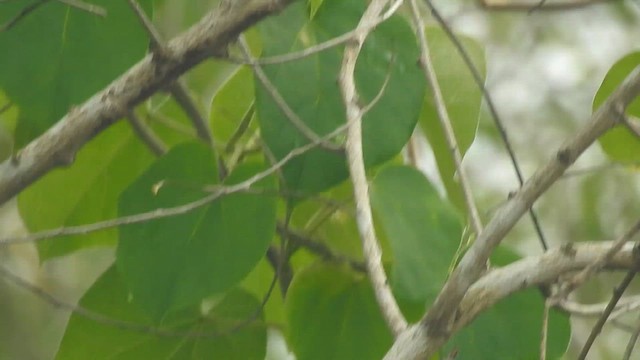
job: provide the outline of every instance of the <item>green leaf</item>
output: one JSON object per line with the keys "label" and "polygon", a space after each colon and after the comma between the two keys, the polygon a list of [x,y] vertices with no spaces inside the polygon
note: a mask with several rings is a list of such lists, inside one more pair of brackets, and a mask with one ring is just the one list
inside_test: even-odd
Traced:
{"label": "green leaf", "polygon": [[[497,359],[514,360],[524,358],[538,358],[544,306],[544,299],[537,289],[529,289],[511,295],[483,313],[466,328],[454,336],[447,347],[449,350],[457,349],[459,359],[466,359],[490,360]],[[571,336],[569,317],[554,310],[550,311],[547,341],[547,359],[559,359],[566,351]],[[503,248],[498,248],[492,257],[492,263],[504,263],[511,262],[518,257]]]}
{"label": "green leaf", "polygon": [[384,233],[390,241],[394,259],[392,282],[395,292],[398,296],[411,301],[431,301],[438,293],[445,280],[457,249],[461,240],[462,228],[459,216],[451,205],[439,198],[438,193],[418,170],[405,166],[391,166],[383,169],[375,178],[371,186],[372,205],[379,220]]}
{"label": "green leaf", "polygon": [[[117,263],[131,289],[133,299],[152,315],[156,321],[161,320],[168,312],[196,304],[207,296],[227,290],[247,275],[265,253],[275,229],[275,197],[258,194],[236,193],[222,198],[185,214],[120,228],[120,238],[117,254]],[[217,183],[216,163],[210,150],[202,144],[192,143],[178,146],[156,162],[120,196],[119,215],[124,216],[181,205],[203,198],[206,194],[201,190],[204,185]],[[228,179],[228,183],[235,183],[259,171],[257,166],[248,165],[238,168]],[[268,179],[255,186],[263,189],[274,185],[272,179]],[[155,195],[152,189],[159,184],[163,184]]]}
{"label": "green leaf", "polygon": [[[480,107],[482,100],[482,93],[475,82],[471,72],[456,49],[442,29],[429,27],[425,32],[429,42],[430,54],[461,155],[464,155],[474,140],[478,125]],[[433,96],[430,92],[426,97],[420,117],[420,125],[433,150],[441,177],[450,200],[461,210],[465,209],[462,191],[455,177],[456,168],[439,121]],[[483,48],[474,40],[465,36],[457,35],[459,39],[475,65],[484,76],[485,65]]]}
{"label": "green leaf", "polygon": [[286,302],[289,329],[288,340],[298,360],[327,359],[337,360],[368,359],[381,359],[392,343],[392,337],[383,320],[366,276],[354,274],[342,268],[326,266],[317,266],[296,274],[289,290]]}
{"label": "green leaf", "polygon": [[[629,131],[626,127],[619,125],[598,139],[603,150],[612,160],[624,163],[636,163],[640,162],[640,142],[636,136]],[[596,94],[593,103],[594,112],[603,103],[622,82],[640,63],[640,52],[634,52],[624,57],[615,63],[608,72]],[[636,98],[625,110],[628,115],[640,118],[640,99]],[[631,119],[637,123],[639,121]]]}
{"label": "green leaf", "polygon": [[[97,321],[75,313],[70,319],[56,357],[57,360],[76,359],[201,359],[205,358],[244,359],[264,359],[266,344],[266,329],[259,320],[234,331],[229,330],[252,317],[260,304],[256,298],[241,290],[232,290],[221,298],[206,315],[192,310],[181,314],[173,319],[163,330],[176,333],[171,336],[155,335],[148,330],[154,327],[141,309],[129,301],[126,286],[113,265],[104,273],[81,299],[79,305],[103,317],[109,321]],[[131,324],[136,324],[138,331],[118,327],[114,322],[125,321]],[[204,337],[193,336],[188,333],[204,333],[212,335]]]}
{"label": "green leaf", "polygon": [[[363,122],[363,147],[366,166],[371,167],[390,159],[401,150],[414,129],[423,99],[424,83],[416,63],[418,53],[411,28],[400,17],[394,17],[380,26],[369,36],[359,57],[356,73],[356,81],[362,104],[369,104],[380,91],[389,72],[390,78],[381,98],[365,116]],[[339,48],[334,48],[298,61],[265,67],[265,72],[291,108],[308,127],[320,136],[326,135],[345,122],[345,112],[337,82],[343,51]],[[279,17],[272,19],[259,27],[263,36],[264,55],[274,55],[305,47],[328,40],[350,30],[358,23],[365,4],[359,1],[325,0],[313,19],[303,26],[297,26],[305,21],[307,14],[303,4],[292,6]],[[286,186],[294,190],[311,193],[325,190],[348,177],[344,156],[321,149],[315,149],[291,161],[283,170]],[[275,156],[279,159],[287,155],[292,150],[310,142],[288,120],[263,86],[259,85],[256,89],[256,106],[263,138]]]}
{"label": "green leaf", "polygon": [[[21,215],[28,228],[33,231],[87,224],[117,217],[117,199],[120,194],[153,160],[153,156],[132,132],[128,123],[121,122],[103,132],[80,150],[72,166],[66,169],[53,170],[40,180],[23,191],[18,197],[18,203]],[[69,236],[38,242],[38,250],[42,260],[67,254],[76,250],[97,245],[115,245],[117,237],[115,228],[79,236]]]}
{"label": "green leaf", "polygon": [[[16,140],[18,148],[48,128],[74,106],[83,102],[144,56],[148,43],[148,37],[131,9],[125,1],[96,0],[91,3],[103,7],[108,13],[108,17],[102,18],[65,5],[57,1],[48,1],[22,19],[12,28],[0,35],[0,48],[6,50],[0,58],[0,86],[20,109]],[[0,21],[3,24],[33,2],[24,0],[3,3]],[[151,0],[140,1],[151,17]]]}
{"label": "green leaf", "polygon": [[216,93],[211,104],[210,121],[216,140],[227,142],[238,126],[243,117],[250,107],[254,100],[254,90],[252,73],[250,67],[242,67],[226,80],[226,81]]}

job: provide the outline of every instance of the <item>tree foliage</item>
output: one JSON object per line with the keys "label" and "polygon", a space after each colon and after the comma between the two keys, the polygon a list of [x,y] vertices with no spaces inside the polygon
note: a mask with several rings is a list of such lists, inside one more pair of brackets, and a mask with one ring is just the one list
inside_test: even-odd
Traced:
{"label": "tree foliage", "polygon": [[[297,359],[381,359],[396,342],[397,335],[389,328],[374,285],[369,280],[371,258],[362,250],[360,212],[356,207],[344,145],[349,118],[338,79],[343,75],[343,55],[353,39],[286,61],[276,57],[322,46],[356,29],[370,2],[358,0],[293,1],[232,40],[222,55],[206,60],[205,69],[182,78],[210,132],[208,140],[192,129],[193,117],[170,88],[176,79],[168,78],[165,90],[154,93],[128,117],[105,129],[77,151],[69,168],[51,170],[17,195],[18,208],[43,263],[92,247],[114,248],[115,260],[75,305],[55,358],[171,359],[265,359],[268,329],[280,329]],[[433,23],[424,30],[443,103],[434,98],[434,85],[428,86],[419,59],[422,51],[408,3],[404,8],[371,30],[359,54],[354,75],[362,117],[362,147],[375,230],[383,253],[380,268],[387,272],[392,293],[407,321],[420,324],[445,285],[465,263],[468,248],[481,233],[474,233],[458,167],[444,132],[439,105],[447,109],[456,149],[463,157],[475,139],[484,93],[461,54],[461,49],[483,77],[485,73],[483,44],[455,33],[462,49],[453,44],[445,29]],[[149,45],[149,36],[126,1],[94,0],[108,15],[103,19],[57,1],[47,1],[0,33],[0,49],[11,49],[0,56],[0,98],[12,104],[0,117],[8,136],[0,137],[0,154],[5,166],[28,166],[14,150],[33,142],[44,142],[58,121],[149,53],[160,64],[163,50]],[[553,308],[543,325],[547,297],[557,278],[523,284],[474,314],[467,324],[450,326],[446,345],[430,350],[436,359],[455,352],[463,359],[511,359],[539,357],[542,328],[546,330],[546,356],[552,360],[565,354],[571,331],[568,316]],[[617,162],[638,163],[638,134],[621,124],[598,141],[608,156]],[[421,131],[432,148],[444,189],[444,194],[402,154]],[[602,108],[640,61],[636,52],[614,64],[595,97],[594,111]],[[518,264],[520,258],[501,244],[491,256],[492,268]],[[8,23],[28,5],[26,1],[0,2],[0,23]],[[154,154],[142,131],[160,139],[163,155]],[[138,1],[150,17],[163,1]],[[628,117],[639,117],[637,99],[626,108]],[[259,1],[244,1],[248,9]],[[223,0],[219,6],[238,6]],[[41,236],[39,231],[61,229]]]}

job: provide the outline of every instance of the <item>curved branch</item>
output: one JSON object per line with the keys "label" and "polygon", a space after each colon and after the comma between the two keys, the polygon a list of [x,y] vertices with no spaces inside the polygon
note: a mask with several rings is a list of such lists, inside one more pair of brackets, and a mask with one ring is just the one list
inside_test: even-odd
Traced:
{"label": "curved branch", "polygon": [[[573,272],[583,270],[600,259],[602,254],[610,251],[616,244],[611,241],[605,242],[579,244],[569,248],[565,247],[551,249],[542,255],[529,257],[514,262],[506,266],[489,271],[470,287],[460,304],[457,317],[451,328],[452,333],[458,332],[473,321],[477,316],[503,299],[518,291],[555,283],[560,276]],[[412,359],[419,358],[430,345],[427,335],[427,328],[416,323],[401,335],[384,358],[388,360],[395,359]],[[623,248],[608,260],[602,270],[617,270],[632,269],[636,267],[638,262],[637,255],[634,251],[634,244],[628,242]]]}
{"label": "curved branch", "polygon": [[188,30],[168,43],[162,56],[150,54],[104,89],[79,106],[72,109],[56,124],[41,136],[30,143],[19,153],[16,160],[0,163],[0,204],[4,203],[42,176],[54,168],[72,163],[76,152],[86,143],[99,133],[127,114],[127,110],[140,103],[162,88],[170,84],[187,71],[212,56],[224,54],[228,45],[235,40],[240,33],[265,17],[275,13],[289,4],[294,0],[223,0],[216,8]]}
{"label": "curved branch", "polygon": [[[536,172],[508,202],[498,210],[486,227],[466,253],[447,281],[434,303],[419,325],[410,328],[407,334],[403,335],[393,347],[397,348],[399,342],[406,342],[408,336],[417,344],[405,345],[412,347],[416,352],[406,359],[429,357],[449,338],[454,330],[453,326],[460,305],[471,286],[482,276],[487,259],[504,237],[535,202],[595,140],[619,122],[628,104],[640,94],[640,66],[638,66],[612,94],[602,106],[592,115],[591,119],[576,135],[569,139],[555,152],[555,156]],[[416,338],[416,327],[420,328],[419,333],[420,339]]]}

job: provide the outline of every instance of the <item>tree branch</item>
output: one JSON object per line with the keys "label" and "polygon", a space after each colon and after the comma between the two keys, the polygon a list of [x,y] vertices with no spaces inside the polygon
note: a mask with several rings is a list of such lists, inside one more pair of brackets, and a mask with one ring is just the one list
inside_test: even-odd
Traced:
{"label": "tree branch", "polygon": [[[346,152],[349,170],[354,189],[354,196],[356,207],[356,220],[362,243],[367,270],[379,307],[386,322],[393,334],[397,336],[407,327],[407,323],[402,314],[388,284],[387,278],[381,260],[381,251],[373,225],[373,218],[370,203],[368,186],[363,159],[361,122],[364,112],[358,101],[358,96],[354,76],[357,59],[366,38],[373,29],[371,24],[375,23],[389,1],[385,0],[373,0],[366,9],[356,29],[353,41],[346,46],[338,80],[339,86],[346,109],[346,115],[348,127],[347,132]],[[399,5],[400,1],[396,1],[392,7]]]}
{"label": "tree branch", "polygon": [[403,344],[410,347],[416,352],[404,358],[411,359],[429,357],[451,336],[455,319],[459,318],[461,302],[470,288],[481,276],[487,260],[494,249],[522,216],[533,204],[564,172],[596,139],[619,122],[627,106],[640,92],[640,66],[638,66],[592,116],[588,124],[556,151],[555,156],[536,172],[508,202],[498,210],[486,227],[467,252],[451,275],[428,312],[418,325],[412,327],[394,345],[392,349],[407,341],[408,336],[415,344]]}
{"label": "tree branch", "polygon": [[[451,324],[451,333],[456,333],[469,324],[482,312],[492,307],[501,300],[521,290],[555,283],[560,276],[584,269],[600,258],[602,253],[608,252],[615,246],[614,242],[607,241],[596,243],[584,243],[568,247],[563,247],[551,249],[542,255],[524,258],[501,268],[493,269],[484,275],[470,287],[460,304],[455,321]],[[384,360],[409,359],[420,359],[427,358],[434,340],[428,336],[428,329],[419,323],[412,326],[403,333],[385,356]],[[609,259],[602,270],[617,270],[634,269],[638,263],[638,255],[634,250],[634,244],[628,243],[622,249]]]}
{"label": "tree branch", "polygon": [[76,152],[88,141],[118,120],[126,115],[127,110],[141,103],[162,88],[172,83],[181,75],[206,59],[226,52],[226,48],[242,32],[265,17],[276,13],[294,0],[223,0],[216,8],[188,30],[168,43],[166,47],[166,53],[161,57],[154,54],[149,54],[119,78],[81,105],[72,109],[56,124],[41,136],[30,143],[18,154],[16,165],[9,161],[0,164],[0,204],[5,202],[52,169],[72,163]]}

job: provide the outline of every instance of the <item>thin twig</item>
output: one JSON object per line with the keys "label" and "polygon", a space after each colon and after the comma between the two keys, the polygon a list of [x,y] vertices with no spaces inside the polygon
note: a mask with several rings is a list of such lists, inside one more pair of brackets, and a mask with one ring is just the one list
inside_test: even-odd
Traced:
{"label": "thin twig", "polygon": [[167,147],[162,140],[155,133],[152,129],[148,126],[136,115],[134,111],[129,111],[127,117],[133,129],[136,134],[151,151],[151,152],[157,156],[163,156],[167,151]]}
{"label": "thin twig", "polygon": [[[343,44],[353,39],[357,32],[356,30],[352,30],[343,34],[323,42],[303,49],[298,51],[256,59],[247,60],[246,58],[235,58],[231,56],[224,57],[224,59],[237,64],[248,65],[267,65],[280,64],[288,62],[300,60],[318,53]],[[374,22],[368,25],[372,29],[392,16],[402,3],[404,1],[396,1],[391,7]]]}
{"label": "thin twig", "polygon": [[[264,88],[287,119],[296,129],[303,136],[310,141],[317,141],[320,137],[309,127],[304,122],[291,108],[274,85],[267,76],[260,65],[254,63],[252,66],[254,73]],[[240,36],[238,43],[245,59],[250,62],[251,62],[253,58],[249,48],[243,36]],[[321,148],[331,151],[341,153],[343,152],[343,148],[329,142],[321,142]]]}
{"label": "thin twig", "polygon": [[551,305],[549,301],[545,301],[543,313],[543,320],[541,328],[541,333],[540,350],[539,348],[540,354],[540,360],[546,360],[547,346],[549,320],[549,316],[550,310]]}
{"label": "thin twig", "polygon": [[[158,219],[165,218],[187,213],[206,205],[221,197],[237,192],[246,190],[258,182],[277,171],[287,163],[297,157],[318,146],[318,143],[309,143],[305,145],[294,149],[268,169],[256,174],[250,178],[237,184],[226,186],[221,186],[211,190],[211,194],[195,201],[178,206],[169,208],[162,208],[146,212],[85,225],[59,228],[22,236],[0,239],[0,246],[18,243],[35,242],[62,236],[73,235],[82,235],[97,231],[120,226],[142,223]],[[324,136],[321,140],[329,139],[339,134],[345,130],[347,126],[346,124],[339,127],[328,135]]]}
{"label": "thin twig", "polygon": [[463,193],[466,207],[471,225],[476,236],[482,232],[483,226],[472,192],[467,175],[462,163],[462,156],[459,149],[453,128],[437,77],[430,57],[428,43],[425,34],[425,30],[424,23],[419,11],[417,0],[410,1],[412,15],[415,26],[421,52],[420,57],[420,63],[426,80],[432,91],[440,124],[444,132],[445,138],[455,165],[459,183]]}
{"label": "thin twig", "polygon": [[93,4],[87,3],[83,1],[77,0],[55,0],[61,3],[85,12],[98,16],[103,17],[107,17],[107,10],[100,6]]}
{"label": "thin twig", "polygon": [[[176,101],[183,109],[192,123],[199,137],[209,145],[213,145],[213,139],[208,122],[202,115],[183,81],[178,79],[168,86],[168,90]],[[166,56],[166,45],[161,35],[147,16],[136,0],[127,0],[130,6],[143,26],[150,39],[152,52],[157,53],[160,58]]]}
{"label": "thin twig", "polygon": [[225,147],[225,153],[233,153],[235,148],[236,144],[239,140],[246,132],[250,124],[252,119],[255,112],[255,104],[253,101],[243,116],[238,126],[228,141]]}
{"label": "thin twig", "polygon": [[581,285],[587,280],[596,272],[602,268],[627,242],[631,241],[634,236],[640,231],[640,218],[621,236],[614,242],[614,245],[607,252],[603,253],[599,259],[588,266],[566,283],[561,291],[560,297],[564,297],[571,291]]}
{"label": "thin twig", "polygon": [[32,12],[34,11],[42,5],[48,2],[50,0],[39,0],[30,4],[21,9],[21,11],[2,25],[0,27],[0,33],[10,30],[14,26],[21,20]]}
{"label": "thin twig", "polygon": [[[560,310],[566,312],[572,316],[587,317],[597,317],[601,316],[608,303],[609,302],[593,304],[583,304],[577,303],[564,299],[560,299],[554,303],[554,306]],[[635,296],[631,296],[623,298],[619,301],[609,319],[614,319],[619,317],[624,314],[640,309],[640,295]]]}
{"label": "thin twig", "polygon": [[320,241],[314,240],[304,235],[293,230],[287,229],[281,224],[278,224],[276,229],[280,236],[288,238],[293,243],[304,248],[330,262],[347,264],[354,270],[360,272],[367,272],[366,267],[364,263],[357,261],[346,256],[335,253],[332,249]]}
{"label": "thin twig", "polygon": [[[478,0],[480,7],[488,11],[514,11],[518,12],[547,11],[558,11],[578,9],[589,6],[609,2],[613,2],[618,0],[572,0],[568,1],[547,3],[540,7],[540,2],[536,3],[518,2],[513,2],[497,3],[493,4],[486,1],[488,0]],[[546,1],[540,1],[543,3]]]}
{"label": "thin twig", "polygon": [[640,318],[639,318],[635,328],[629,340],[625,349],[625,351],[621,360],[627,360],[631,359],[631,356],[636,343],[637,343],[638,338],[640,335]]}
{"label": "thin twig", "polygon": [[362,140],[362,109],[358,103],[358,94],[356,88],[354,76],[357,59],[366,38],[372,29],[371,24],[375,23],[389,1],[385,0],[373,0],[369,4],[355,30],[354,39],[345,46],[344,55],[338,79],[339,86],[346,109],[346,117],[348,126],[346,148],[348,165],[354,189],[354,195],[356,207],[356,220],[362,243],[367,270],[379,307],[386,322],[393,334],[397,336],[407,327],[407,323],[398,306],[389,286],[381,260],[381,250],[375,234],[369,196],[369,191],[363,159]]}
{"label": "thin twig", "polygon": [[613,294],[606,309],[593,327],[577,359],[578,360],[584,360],[595,340],[601,331],[608,317],[611,313],[627,288],[637,273],[637,269],[630,269],[627,273],[621,283],[614,289]]}
{"label": "thin twig", "polygon": [[123,330],[163,337],[198,338],[215,338],[232,334],[249,325],[257,319],[263,310],[271,295],[277,279],[275,273],[271,283],[260,304],[254,313],[250,316],[226,330],[202,331],[185,331],[166,329],[128,321],[113,318],[77,305],[62,300],[33,284],[14,274],[0,265],[0,275],[17,286],[29,292],[56,308],[71,312],[71,313],[99,324]]}
{"label": "thin twig", "polygon": [[[485,85],[483,77],[464,46],[433,4],[431,0],[424,0],[427,6],[436,20],[452,43],[469,69],[476,84],[481,91],[485,100],[490,113],[507,152],[521,188],[524,183],[524,178],[506,130],[504,123],[499,115],[492,97]],[[541,245],[544,251],[548,250],[548,245],[538,218],[533,208],[529,208],[528,212]]]}

